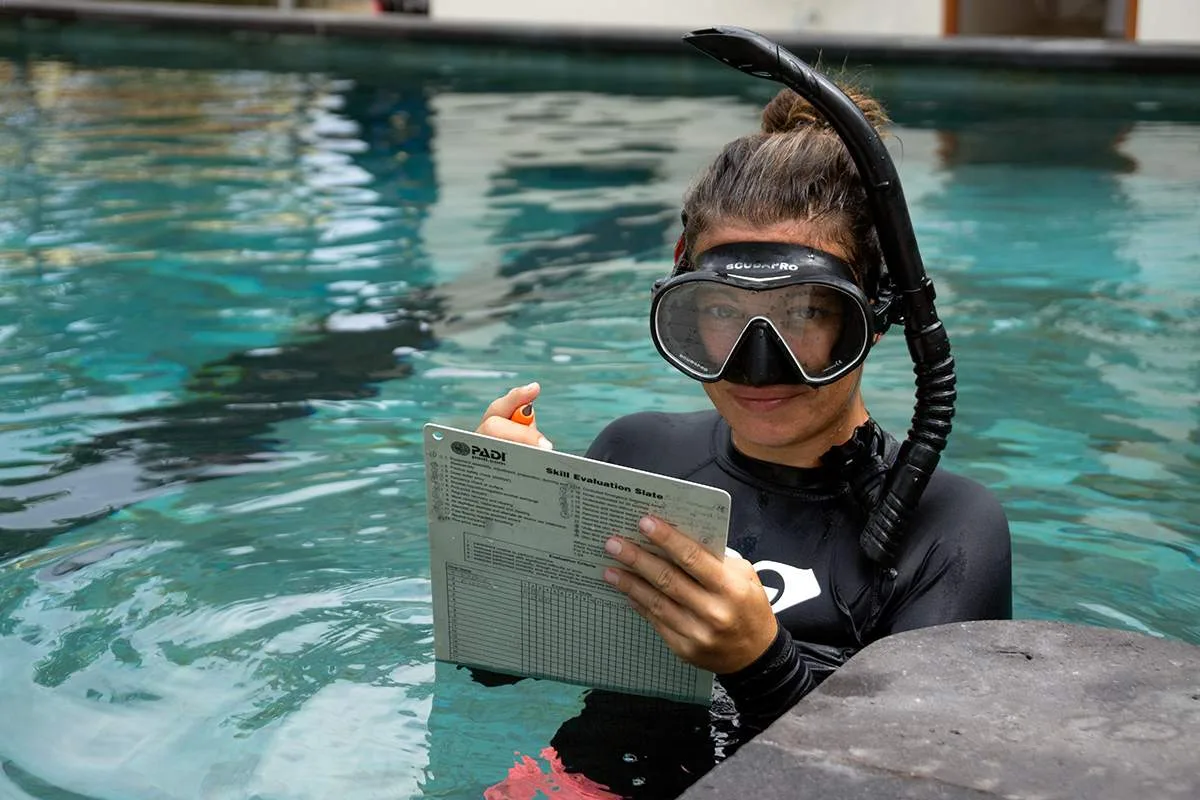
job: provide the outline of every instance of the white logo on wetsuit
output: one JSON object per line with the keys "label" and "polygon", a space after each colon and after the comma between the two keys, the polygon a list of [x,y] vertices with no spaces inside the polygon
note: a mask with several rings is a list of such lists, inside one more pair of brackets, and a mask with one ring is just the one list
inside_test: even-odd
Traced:
{"label": "white logo on wetsuit", "polygon": [[[777,574],[781,579],[783,586],[781,590],[763,585],[773,611],[777,614],[789,608],[820,596],[821,590],[813,570],[764,559],[752,565],[756,572],[760,574],[768,571]],[[727,554],[741,557],[733,548],[726,548]]]}

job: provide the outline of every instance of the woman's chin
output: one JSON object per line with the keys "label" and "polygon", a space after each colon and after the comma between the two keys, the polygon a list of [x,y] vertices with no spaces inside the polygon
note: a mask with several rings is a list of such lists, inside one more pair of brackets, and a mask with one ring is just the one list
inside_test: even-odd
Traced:
{"label": "woman's chin", "polygon": [[733,419],[727,418],[736,440],[740,446],[751,446],[757,449],[773,449],[787,448],[795,444],[799,433],[812,426],[811,420],[793,419],[774,420],[746,415],[731,415]]}
{"label": "woman's chin", "polygon": [[783,432],[750,432],[748,436],[735,431],[734,436],[738,448],[749,452],[746,454],[759,453],[769,453],[787,450],[796,444],[794,433],[790,434]]}

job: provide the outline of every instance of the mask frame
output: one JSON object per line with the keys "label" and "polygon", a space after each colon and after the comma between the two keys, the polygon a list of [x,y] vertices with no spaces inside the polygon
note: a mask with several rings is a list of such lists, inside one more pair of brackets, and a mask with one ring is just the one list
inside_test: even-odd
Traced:
{"label": "mask frame", "polygon": [[[699,255],[696,266],[655,283],[651,305],[650,324],[652,341],[665,360],[688,377],[703,382],[729,381],[754,386],[778,384],[802,384],[818,387],[835,383],[864,362],[879,332],[887,327],[888,309],[873,306],[855,280],[851,266],[823,250],[786,243],[762,242],[737,242],[720,245]],[[862,337],[853,356],[840,358],[835,372],[825,375],[811,375],[770,316],[756,315],[748,320],[718,370],[708,369],[688,354],[675,335],[663,332],[671,326],[663,320],[673,296],[705,283],[753,293],[768,293],[797,286],[821,286],[837,291],[843,300],[843,309],[853,309],[859,316],[854,322]]]}

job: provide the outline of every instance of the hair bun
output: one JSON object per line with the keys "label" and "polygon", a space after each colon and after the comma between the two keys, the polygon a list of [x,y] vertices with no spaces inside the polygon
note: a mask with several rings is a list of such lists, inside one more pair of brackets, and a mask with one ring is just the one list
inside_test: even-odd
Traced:
{"label": "hair bun", "polygon": [[[785,133],[807,129],[814,130],[832,130],[831,124],[809,101],[789,88],[784,88],[767,104],[762,113],[762,132],[766,134]],[[856,88],[840,87],[861,111],[870,123],[878,130],[886,126],[890,121],[881,103],[870,95]]]}

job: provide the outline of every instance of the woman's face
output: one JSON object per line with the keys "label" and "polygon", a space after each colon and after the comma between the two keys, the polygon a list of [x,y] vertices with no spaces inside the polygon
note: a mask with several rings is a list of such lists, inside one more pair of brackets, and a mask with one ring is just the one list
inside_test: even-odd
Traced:
{"label": "woman's face", "polygon": [[[763,460],[797,466],[815,466],[829,447],[845,442],[868,416],[860,395],[861,366],[834,383],[822,387],[788,384],[756,387],[724,381],[704,384],[705,392],[732,430],[734,443],[744,454]],[[716,286],[700,314],[699,333],[710,353],[728,352],[728,337],[739,335],[747,319],[760,314],[775,320],[793,319],[795,325],[784,325],[779,331],[805,366],[814,371],[828,363],[829,354],[841,327],[841,307],[821,288],[791,295],[785,292],[773,296],[768,292],[732,303],[732,296],[722,296]],[[751,241],[788,243],[820,249],[846,260],[846,251],[836,243],[815,235],[811,228],[790,223],[762,228],[727,225],[715,227],[699,237],[694,248],[695,255],[722,244]]]}

